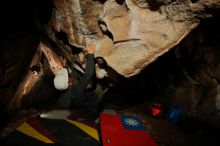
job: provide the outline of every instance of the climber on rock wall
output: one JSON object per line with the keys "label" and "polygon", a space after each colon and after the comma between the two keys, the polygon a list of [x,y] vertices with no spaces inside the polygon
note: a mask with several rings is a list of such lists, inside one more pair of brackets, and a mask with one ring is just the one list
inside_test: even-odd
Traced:
{"label": "climber on rock wall", "polygon": [[85,68],[85,72],[82,77],[78,82],[74,80],[72,80],[69,76],[68,70],[67,68],[63,68],[60,70],[58,72],[54,79],[54,85],[56,89],[61,90],[66,90],[61,95],[61,96],[57,102],[59,107],[64,108],[69,108],[80,109],[84,110],[88,112],[92,112],[96,111],[100,103],[103,96],[102,91],[100,86],[96,86],[96,89],[91,91],[91,90],[86,89],[89,83],[94,75],[95,66],[94,59],[94,54],[96,47],[95,45],[89,45],[86,49],[88,55],[87,56],[87,63]]}

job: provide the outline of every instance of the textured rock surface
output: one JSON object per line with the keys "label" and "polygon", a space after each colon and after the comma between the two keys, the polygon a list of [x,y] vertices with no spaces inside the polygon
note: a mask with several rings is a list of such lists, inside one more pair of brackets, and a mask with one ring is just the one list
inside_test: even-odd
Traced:
{"label": "textured rock surface", "polygon": [[62,31],[66,33],[70,44],[79,47],[84,47],[89,43],[94,42],[98,47],[96,52],[96,56],[104,57],[108,64],[120,74],[126,77],[129,77],[135,75],[140,72],[143,68],[176,45],[193,29],[199,24],[199,18],[204,18],[212,16],[206,12],[205,9],[218,9],[220,6],[220,1],[216,0],[212,1],[208,0],[201,0],[194,3],[187,0],[168,1],[134,0],[128,0],[122,1],[112,0],[108,0],[104,2],[85,0],[81,1],[77,0],[54,0],[55,7],[51,21],[53,28],[59,32]]}
{"label": "textured rock surface", "polygon": [[101,30],[99,30],[98,23],[98,16],[101,10],[102,6],[99,2],[95,1],[87,0],[80,1],[82,0],[53,0],[56,10],[53,11],[52,20],[51,18],[52,25],[58,32],[62,31],[66,33],[68,38],[69,43],[78,47],[83,47],[92,39],[100,39],[101,37]]}

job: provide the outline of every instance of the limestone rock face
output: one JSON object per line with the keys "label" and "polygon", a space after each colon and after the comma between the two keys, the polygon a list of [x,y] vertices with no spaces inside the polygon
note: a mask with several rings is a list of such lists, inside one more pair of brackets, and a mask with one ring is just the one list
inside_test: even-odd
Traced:
{"label": "limestone rock face", "polygon": [[92,39],[98,39],[98,40],[102,38],[102,34],[100,28],[99,30],[98,21],[97,22],[98,18],[100,12],[102,8],[102,6],[99,2],[90,0],[82,0],[84,1],[78,0],[53,0],[56,9],[53,12],[51,20],[52,27],[59,32],[61,31],[67,34],[68,40],[71,45],[74,45],[78,47],[83,47]]}
{"label": "limestone rock face", "polygon": [[122,1],[116,0],[96,1],[88,0],[54,0],[55,7],[51,21],[52,27],[56,30],[65,32],[71,45],[84,48],[89,43],[94,43],[97,45],[96,56],[101,56],[106,60],[109,66],[125,77],[129,77],[138,74],[143,68],[168,51],[174,46],[178,44],[187,34],[199,24],[199,19],[202,18],[210,17],[210,14],[205,13],[205,8],[212,9],[216,9],[220,7],[220,0],[201,0],[193,3],[193,2],[186,0],[168,0],[164,1],[156,0],[155,1],[149,0],[126,0]]}

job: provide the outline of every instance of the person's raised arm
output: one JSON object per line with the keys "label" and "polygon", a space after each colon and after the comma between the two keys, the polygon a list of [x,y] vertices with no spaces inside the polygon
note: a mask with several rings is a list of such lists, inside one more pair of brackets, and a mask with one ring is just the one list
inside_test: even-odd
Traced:
{"label": "person's raised arm", "polygon": [[82,78],[76,86],[78,93],[80,93],[84,92],[85,89],[87,85],[93,76],[94,74],[94,54],[96,47],[95,45],[90,45],[86,47],[86,50],[88,54],[87,57],[87,62],[85,70],[85,72]]}

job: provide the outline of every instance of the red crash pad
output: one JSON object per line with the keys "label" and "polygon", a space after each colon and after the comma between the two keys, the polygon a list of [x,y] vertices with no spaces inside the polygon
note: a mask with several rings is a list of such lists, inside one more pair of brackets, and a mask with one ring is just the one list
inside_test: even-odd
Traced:
{"label": "red crash pad", "polygon": [[102,140],[103,146],[157,146],[157,145],[148,134],[143,125],[141,121],[137,116],[131,115],[117,115],[105,114],[101,114],[100,117],[100,121]]}

